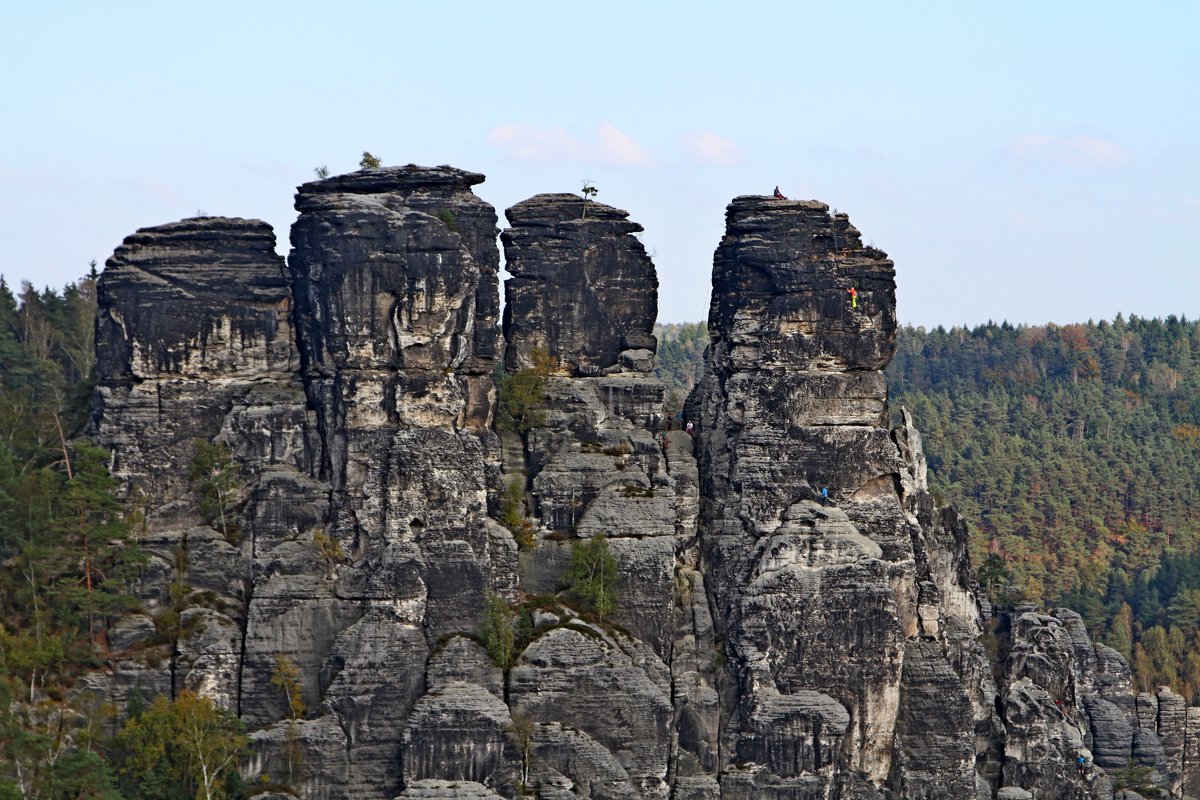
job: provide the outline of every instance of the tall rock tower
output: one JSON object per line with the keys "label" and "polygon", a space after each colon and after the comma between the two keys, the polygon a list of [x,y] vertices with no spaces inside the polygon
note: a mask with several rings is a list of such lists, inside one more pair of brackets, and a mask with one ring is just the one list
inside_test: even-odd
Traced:
{"label": "tall rock tower", "polygon": [[[300,653],[277,621],[278,611],[251,618],[250,639],[277,639],[274,647],[311,668],[312,701],[331,711],[345,737],[345,761],[339,772],[324,777],[352,797],[393,797],[403,784],[402,764],[420,764],[420,755],[401,756],[406,719],[435,682],[426,678],[427,660],[444,637],[476,630],[487,588],[511,597],[516,589],[516,546],[510,533],[487,517],[489,491],[497,488],[500,442],[490,429],[493,392],[491,373],[497,357],[496,212],[470,191],[484,176],[448,167],[409,167],[366,170],[300,186],[288,268],[294,293],[302,378],[319,433],[318,477],[329,484],[328,536],[336,544],[337,564],[324,569],[331,598],[288,609],[293,626],[322,632],[318,644]],[[495,723],[490,736],[502,739],[503,723]],[[260,684],[265,709],[270,687]]]}
{"label": "tall rock tower", "polygon": [[727,209],[727,232],[715,254],[706,375],[688,403],[698,420],[702,505],[701,536],[711,596],[728,657],[723,683],[728,717],[722,734],[721,797],[875,797],[873,787],[891,783],[901,796],[969,798],[988,791],[977,773],[977,759],[986,760],[988,741],[975,733],[989,731],[995,688],[979,641],[980,621],[961,530],[947,530],[935,516],[925,488],[918,436],[909,428],[890,431],[883,370],[893,354],[896,325],[893,265],[880,250],[866,248],[845,215],[830,215],[825,204],[740,196]]}

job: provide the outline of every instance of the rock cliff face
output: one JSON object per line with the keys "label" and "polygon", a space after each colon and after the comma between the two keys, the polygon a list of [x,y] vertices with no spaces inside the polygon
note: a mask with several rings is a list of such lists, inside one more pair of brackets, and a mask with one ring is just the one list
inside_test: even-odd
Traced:
{"label": "rock cliff face", "polygon": [[893,352],[895,331],[894,270],[882,252],[865,248],[844,215],[830,216],[824,204],[749,197],[736,199],[727,211],[727,232],[715,255],[707,375],[689,405],[699,414],[702,493],[706,500],[701,530],[718,628],[723,633],[729,663],[722,677],[730,721],[723,732],[722,797],[868,797],[885,785],[902,796],[972,797],[989,791],[975,761],[987,759],[995,690],[979,640],[980,618],[960,530],[948,530],[932,513],[919,459],[919,440],[912,427],[890,432],[882,372]]}
{"label": "rock cliff face", "polygon": [[[1077,614],[1021,608],[1000,618],[997,672],[983,647],[987,614],[967,558],[965,522],[929,496],[920,437],[906,411],[892,429],[882,371],[892,354],[896,326],[893,264],[822,203],[736,198],[714,261],[707,374],[685,406],[695,435],[672,426],[663,385],[652,376],[657,279],[626,212],[568,195],[540,195],[508,209],[505,354],[498,339],[496,212],[471,191],[483,176],[449,167],[358,171],[299,187],[291,253],[285,265],[264,222],[205,217],[136,232],[115,252],[101,280],[94,438],[110,450],[130,507],[145,514],[143,610],[112,625],[113,669],[87,681],[122,707],[135,686],[145,695],[195,688],[237,712],[253,731],[255,749],[243,772],[288,785],[302,798],[824,798],[1115,798],[1115,774],[1133,761],[1178,796],[1200,797],[1200,713],[1169,690],[1134,695],[1127,667],[1113,651],[1090,643]],[[617,608],[601,618],[562,579],[584,544],[601,541],[616,565]],[[537,378],[534,424],[497,430],[495,374],[502,359],[507,382]],[[484,632],[485,608],[511,614],[515,648],[506,656]],[[294,666],[306,711],[293,719],[275,675]],[[207,451],[206,475],[228,479],[216,516],[193,468]]]}
{"label": "rock cliff face", "polygon": [[506,283],[504,333],[508,346],[505,360],[510,369],[530,365],[532,349],[542,347],[566,374],[591,375],[628,368],[649,372],[656,343],[651,333],[657,313],[657,275],[639,240],[632,235],[644,229],[629,220],[625,211],[567,194],[542,194],[514,206],[505,213],[512,227],[503,233],[507,271],[514,277]]}
{"label": "rock cliff face", "polygon": [[[129,237],[109,261],[99,283],[100,314],[97,326],[97,387],[93,438],[113,453],[113,473],[125,481],[128,505],[146,518],[141,543],[149,556],[141,589],[145,614],[120,621],[116,644],[142,656],[118,661],[113,687],[119,703],[133,686],[147,695],[190,689],[203,691],[233,710],[241,710],[243,679],[243,635],[261,561],[270,542],[284,540],[292,529],[310,528],[323,518],[323,490],[310,479],[312,446],[292,321],[291,295],[271,229],[263,222],[221,218],[199,218],[143,230]],[[237,487],[227,500],[230,522],[220,532],[201,517],[188,481],[198,441],[218,443],[233,455]]]}

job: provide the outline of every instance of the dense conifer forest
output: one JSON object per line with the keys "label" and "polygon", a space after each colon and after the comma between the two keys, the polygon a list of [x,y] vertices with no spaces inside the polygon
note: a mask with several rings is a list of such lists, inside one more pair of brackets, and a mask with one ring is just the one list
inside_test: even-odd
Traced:
{"label": "dense conifer forest", "polygon": [[1114,321],[1076,325],[1016,326],[990,323],[970,329],[902,329],[889,375],[892,403],[909,407],[924,435],[934,486],[970,520],[975,530],[975,555],[981,578],[1001,603],[1025,599],[1079,610],[1095,636],[1126,654],[1143,691],[1164,683],[1177,687],[1193,702],[1200,689],[1200,481],[1200,326],[1184,319],[1153,320],[1117,317]]}

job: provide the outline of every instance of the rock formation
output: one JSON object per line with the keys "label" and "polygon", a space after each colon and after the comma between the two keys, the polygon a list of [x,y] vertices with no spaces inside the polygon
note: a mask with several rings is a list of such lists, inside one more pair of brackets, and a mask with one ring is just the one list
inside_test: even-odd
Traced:
{"label": "rock formation", "polygon": [[[509,273],[500,357],[495,211],[471,191],[483,176],[451,168],[406,167],[361,171],[300,186],[286,265],[265,223],[205,217],[138,231],[115,252],[101,279],[94,440],[109,449],[129,507],[144,513],[142,611],[112,623],[113,668],[84,681],[123,707],[134,687],[146,695],[194,688],[237,712],[253,731],[254,753],[242,770],[312,798],[822,798],[1111,798],[1131,762],[1180,797],[1200,797],[1200,713],[1166,688],[1135,695],[1127,666],[1113,650],[1091,643],[1077,614],[1019,608],[990,623],[968,560],[966,523],[929,496],[920,436],[906,411],[892,428],[883,375],[896,334],[894,265],[823,203],[737,197],[715,257],[706,375],[685,405],[695,436],[673,426],[663,385],[652,376],[657,277],[626,212],[568,195],[540,195],[510,208],[503,240]],[[615,561],[618,604],[604,616],[562,583],[569,564],[596,541]],[[517,426],[496,405],[500,385],[536,387],[536,411]],[[294,666],[306,709],[295,719],[273,675]],[[206,471],[229,482],[215,515],[195,467],[207,452]],[[488,631],[508,628],[515,640],[507,652]],[[982,644],[998,628],[998,662]]]}
{"label": "rock formation", "polygon": [[504,333],[507,344],[506,363],[511,368],[530,366],[532,349],[541,347],[567,374],[590,375],[626,368],[649,372],[656,343],[651,331],[657,314],[657,276],[641,242],[632,235],[644,229],[629,220],[625,211],[567,194],[542,194],[514,206],[505,213],[512,227],[503,232],[507,271],[514,277],[506,283]]}
{"label": "rock formation", "polygon": [[889,431],[883,368],[891,358],[896,328],[893,266],[881,251],[865,248],[845,215],[830,216],[824,204],[748,197],[736,199],[727,210],[727,232],[715,254],[707,373],[689,405],[699,417],[701,493],[707,499],[701,530],[718,628],[724,635],[729,722],[723,733],[722,797],[870,797],[877,787],[888,786],[901,796],[987,797],[987,783],[975,768],[990,746],[986,736],[976,742],[975,731],[991,729],[993,685],[979,641],[980,619],[960,530],[947,531],[934,516],[917,459],[905,461],[899,442],[919,452],[915,430]]}

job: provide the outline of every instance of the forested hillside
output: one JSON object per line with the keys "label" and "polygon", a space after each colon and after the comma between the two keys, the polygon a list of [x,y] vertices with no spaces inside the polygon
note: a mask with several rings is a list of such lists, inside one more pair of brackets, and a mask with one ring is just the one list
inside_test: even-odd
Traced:
{"label": "forested hillside", "polygon": [[658,340],[656,363],[656,375],[672,390],[686,395],[700,379],[703,368],[703,353],[708,340],[707,324],[698,322],[692,323],[658,324],[654,326],[654,333]]}
{"label": "forested hillside", "polygon": [[[102,667],[109,650],[108,624],[137,605],[131,594],[142,561],[137,545],[138,515],[123,514],[108,473],[108,454],[75,438],[87,419],[94,357],[95,271],[62,291],[23,286],[18,298],[0,277],[0,567],[0,798],[91,798],[107,800],[193,797],[200,788],[222,797],[243,796],[237,773],[224,764],[214,770],[214,759],[247,746],[238,721],[207,700],[188,694],[126,709],[113,709],[72,691],[85,672]],[[170,644],[181,624],[168,610],[155,620],[160,641]]]}
{"label": "forested hillside", "polygon": [[[972,524],[980,576],[1000,604],[1026,599],[1049,605],[1067,605],[1082,613],[1094,635],[1128,655],[1143,689],[1166,683],[1182,689],[1192,701],[1200,695],[1200,426],[1200,326],[1184,319],[1151,320],[1119,317],[1110,323],[1058,326],[985,325],[974,328],[900,329],[896,356],[888,370],[893,410],[907,405],[924,436],[934,492],[954,503]],[[692,325],[660,326],[660,373],[665,380],[685,387],[696,366],[686,356],[703,351],[703,331]]]}
{"label": "forested hillside", "polygon": [[989,324],[970,329],[903,329],[889,374],[893,403],[911,409],[925,438],[934,485],[974,524],[981,579],[993,585],[993,593],[1070,606],[1082,613],[1093,632],[1128,655],[1144,689],[1163,682],[1178,686],[1192,699],[1200,688],[1200,548],[1200,326],[1184,319],[1151,320],[1119,317],[1111,323],[1032,327]]}

